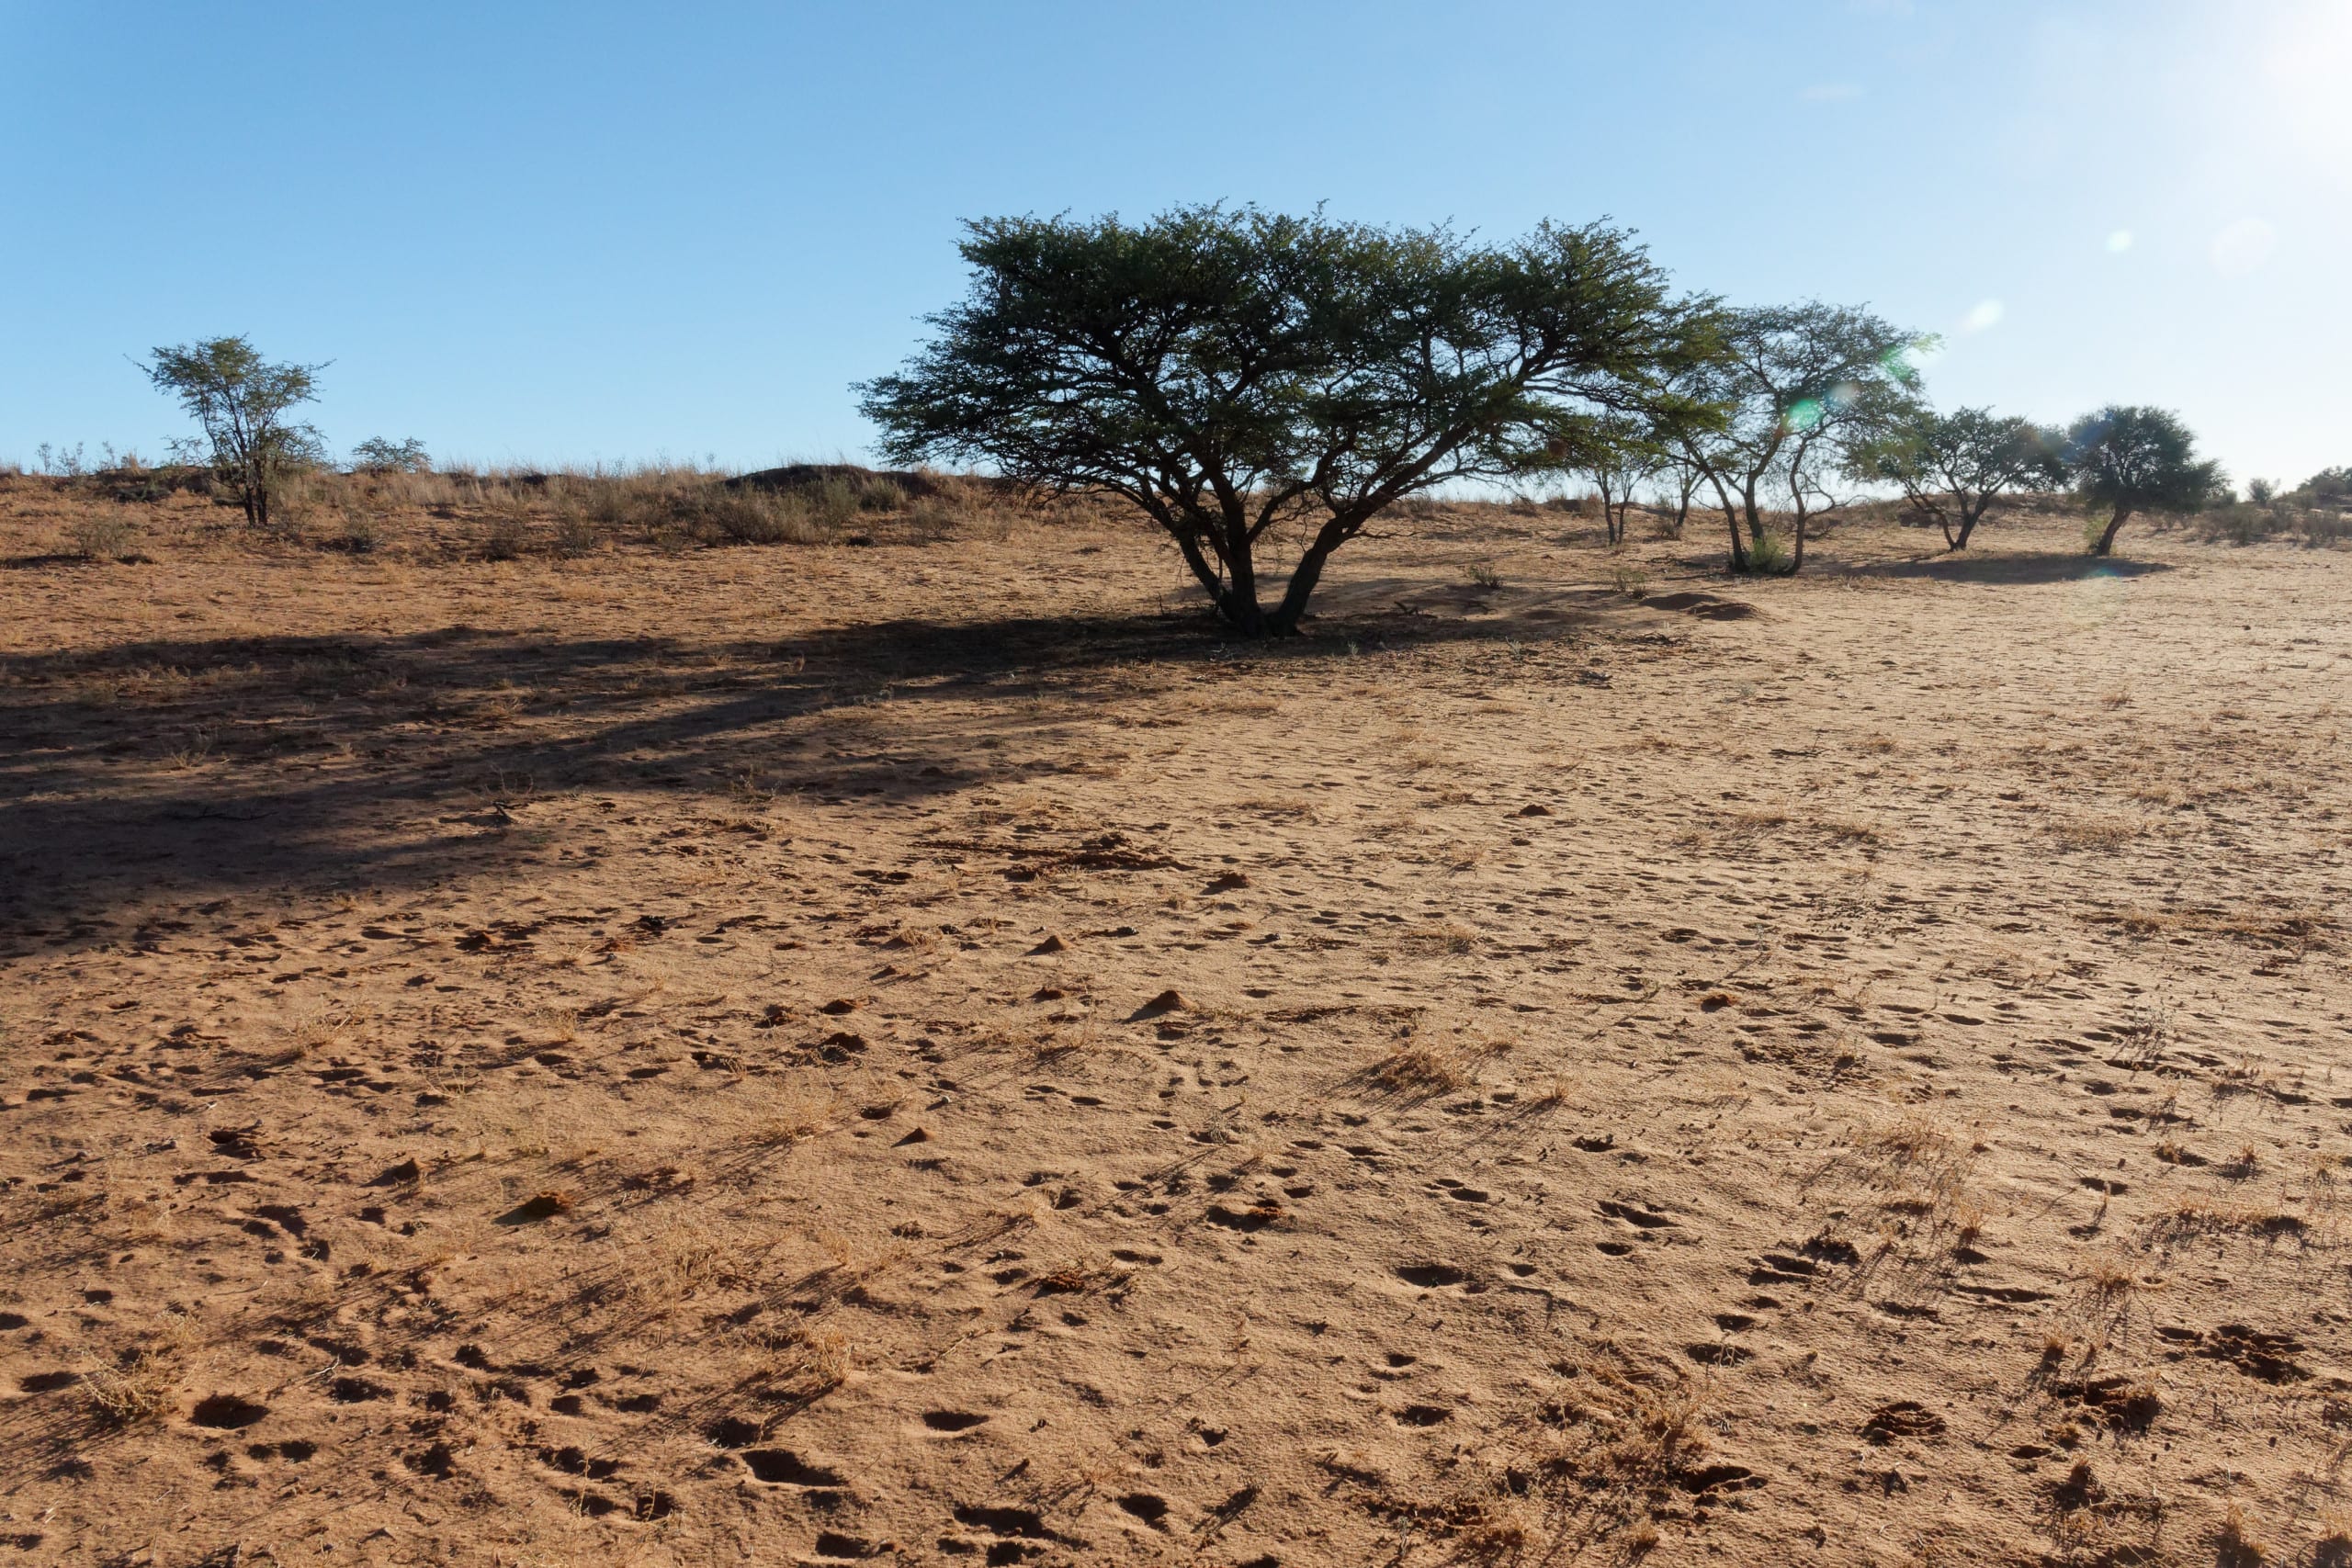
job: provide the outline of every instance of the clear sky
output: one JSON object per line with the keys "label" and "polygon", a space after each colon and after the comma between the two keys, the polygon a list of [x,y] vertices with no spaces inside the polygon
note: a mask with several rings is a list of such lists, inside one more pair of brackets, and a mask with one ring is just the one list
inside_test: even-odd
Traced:
{"label": "clear sky", "polygon": [[1748,304],[1820,296],[1949,336],[1931,392],[2056,421],[2111,400],[2177,408],[2234,475],[2299,479],[2352,457],[2352,0],[1756,0],[1069,3],[612,4],[0,1],[0,461],[80,441],[156,451],[184,423],[125,359],[165,342],[244,332],[272,356],[332,362],[314,416],[333,444],[415,435],[444,457],[543,464],[710,455],[736,466],[865,453],[848,383],[896,367],[961,285],[958,220],[1010,212],[1131,215],[1206,198],[1514,235],[1544,216],[1627,223],[1684,285]]}

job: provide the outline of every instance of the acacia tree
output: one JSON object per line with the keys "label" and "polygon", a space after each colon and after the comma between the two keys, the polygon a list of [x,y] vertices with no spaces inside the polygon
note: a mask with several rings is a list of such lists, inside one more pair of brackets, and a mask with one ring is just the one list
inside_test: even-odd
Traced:
{"label": "acacia tree", "polygon": [[268,526],[270,498],[286,474],[320,462],[323,445],[316,428],[288,420],[289,411],[315,398],[315,375],[323,366],[266,362],[245,336],[233,336],[153,350],[153,361],[141,366],[157,389],[175,397],[198,422],[209,446],[212,466],[240,501],[249,525]]}
{"label": "acacia tree", "polygon": [[2068,476],[2061,453],[2064,436],[2026,421],[1997,415],[1985,408],[1962,408],[1945,415],[1919,404],[1900,409],[1884,426],[1855,445],[1850,455],[1852,471],[1860,479],[1896,485],[1915,508],[1936,520],[1951,551],[1963,550],[1988,509],[2005,491],[2059,487]]}
{"label": "acacia tree", "polygon": [[1757,570],[1756,550],[1768,540],[1768,514],[1777,502],[1792,515],[1792,552],[1780,570],[1801,570],[1809,520],[1843,507],[1851,498],[1833,488],[1832,478],[1844,470],[1846,451],[1914,391],[1919,378],[1908,355],[1932,340],[1897,329],[1866,310],[1815,303],[1721,311],[1712,322],[1716,350],[1690,369],[1679,388],[1692,402],[1724,410],[1722,420],[1681,425],[1677,434],[1683,455],[1705,475],[1727,525],[1734,571]]}
{"label": "acacia tree", "polygon": [[1601,503],[1607,541],[1613,547],[1625,542],[1628,518],[1637,491],[1665,464],[1666,456],[1649,422],[1623,414],[1612,414],[1598,422],[1588,470],[1594,481]]}
{"label": "acacia tree", "polygon": [[[936,336],[904,370],[857,388],[892,461],[984,462],[1010,478],[1055,489],[1105,491],[1133,502],[1168,535],[1225,621],[1246,637],[1294,635],[1329,556],[1398,500],[1453,479],[1510,479],[1580,466],[1608,412],[1679,406],[1661,386],[1692,360],[1694,307],[1672,299],[1666,277],[1620,230],[1545,225],[1513,245],[1476,246],[1443,229],[1394,229],[1204,206],[1175,209],[1136,227],[1116,220],[996,218],[971,222],[960,251],[973,271],[967,297],[928,321]],[[1261,603],[1262,554],[1279,544],[1297,550],[1277,599]]]}
{"label": "acacia tree", "polygon": [[2077,420],[2068,432],[2064,456],[2077,494],[2093,512],[2109,513],[2102,530],[2089,538],[2089,554],[2103,557],[2110,554],[2118,533],[2130,517],[2141,512],[2188,513],[2201,511],[2225,491],[2219,462],[2196,460],[2193,435],[2175,413],[2150,406],[2110,406]]}

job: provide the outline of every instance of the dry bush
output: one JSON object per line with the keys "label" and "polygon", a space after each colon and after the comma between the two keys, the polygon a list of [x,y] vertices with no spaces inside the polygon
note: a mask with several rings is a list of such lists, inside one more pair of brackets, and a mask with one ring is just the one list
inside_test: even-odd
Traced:
{"label": "dry bush", "polygon": [[1397,1047],[1371,1068],[1367,1076],[1372,1084],[1393,1092],[1448,1092],[1465,1087],[1471,1080],[1471,1066],[1458,1053],[1432,1043],[1413,1043]]}
{"label": "dry bush", "polygon": [[95,1367],[85,1376],[83,1387],[100,1419],[109,1426],[127,1427],[160,1416],[171,1402],[179,1373],[175,1360],[136,1351],[114,1367]]}
{"label": "dry bush", "polygon": [[126,508],[108,504],[85,513],[68,524],[65,532],[70,552],[86,560],[121,559],[135,553],[141,531],[139,522]]}

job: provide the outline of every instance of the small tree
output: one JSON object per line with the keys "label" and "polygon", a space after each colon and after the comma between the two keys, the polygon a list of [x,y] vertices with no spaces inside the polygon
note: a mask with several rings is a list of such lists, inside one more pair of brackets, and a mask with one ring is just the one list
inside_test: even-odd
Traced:
{"label": "small tree", "polygon": [[1965,549],[1977,525],[1999,496],[2009,491],[2054,488],[2064,482],[2067,470],[2060,451],[2064,437],[2026,421],[2000,416],[1984,408],[1963,408],[1945,415],[1919,404],[1898,409],[1881,429],[1855,444],[1850,456],[1853,474],[1863,480],[1897,485],[1913,507],[1936,520],[1951,551]]}
{"label": "small tree", "polygon": [[2143,512],[2181,514],[2201,511],[2224,491],[2224,479],[2218,462],[2195,459],[2193,436],[2177,416],[2167,411],[2145,406],[2110,406],[2079,420],[2069,430],[2064,456],[2077,494],[2093,512],[2109,514],[2102,530],[2089,540],[2089,554],[2103,557],[2110,554],[2118,533],[2131,516]]}
{"label": "small tree", "polygon": [[1918,384],[1909,354],[1932,340],[1895,328],[1865,310],[1817,303],[1725,311],[1715,317],[1716,351],[1679,386],[1692,400],[1726,411],[1723,423],[1685,425],[1677,434],[1684,456],[1704,473],[1728,526],[1733,570],[1750,570],[1752,549],[1766,543],[1768,510],[1778,501],[1792,514],[1793,538],[1786,570],[1801,570],[1809,519],[1833,512],[1852,499],[1833,490],[1831,478],[1844,469],[1849,444],[1865,435]]}
{"label": "small tree", "polygon": [[1670,514],[1671,520],[1662,525],[1668,537],[1679,540],[1688,521],[1694,498],[1706,480],[1706,471],[1688,457],[1678,445],[1667,453],[1658,469],[1657,505],[1662,515]]}
{"label": "small tree", "polygon": [[[1601,416],[1668,403],[1658,384],[1691,359],[1690,309],[1671,299],[1666,277],[1619,230],[1544,226],[1512,246],[1475,246],[1442,229],[1390,229],[1211,207],[1181,209],[1133,228],[1117,220],[996,219],[972,222],[960,250],[973,269],[970,295],[929,321],[937,336],[903,373],[863,384],[861,410],[883,430],[882,451],[896,462],[980,461],[1026,483],[1112,492],[1134,503],[1168,535],[1223,618],[1247,637],[1294,635],[1329,556],[1399,500],[1457,479],[1510,479],[1582,467]],[[1278,599],[1261,603],[1261,552],[1280,541],[1298,552]]]}
{"label": "small tree", "polygon": [[141,366],[157,389],[175,397],[198,422],[209,446],[211,465],[239,500],[251,525],[267,527],[271,496],[287,474],[316,465],[322,457],[322,441],[314,426],[288,422],[289,411],[315,398],[315,373],[325,367],[266,363],[246,337],[237,336],[155,349],[153,361]]}
{"label": "small tree", "polygon": [[354,447],[351,456],[351,467],[355,472],[379,476],[392,473],[425,473],[431,470],[431,458],[421,440],[411,438],[397,442],[379,437],[362,441]]}
{"label": "small tree", "polygon": [[1628,516],[1638,491],[1666,462],[1666,454],[1647,422],[1626,415],[1613,414],[1598,423],[1587,469],[1593,479],[1602,507],[1607,541],[1613,548],[1626,542]]}

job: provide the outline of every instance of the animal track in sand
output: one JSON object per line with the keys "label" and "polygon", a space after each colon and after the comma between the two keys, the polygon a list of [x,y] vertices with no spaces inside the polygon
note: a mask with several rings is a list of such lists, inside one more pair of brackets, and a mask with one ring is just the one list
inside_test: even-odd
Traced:
{"label": "animal track in sand", "polygon": [[1134,1493],[1118,1497],[1115,1501],[1120,1508],[1155,1529],[1165,1531],[1167,1528],[1165,1520],[1170,1509],[1168,1499],[1148,1493]]}
{"label": "animal track in sand", "polygon": [[814,1489],[838,1489],[847,1484],[840,1473],[829,1467],[810,1462],[790,1450],[780,1449],[745,1450],[738,1455],[757,1481],[773,1484],[784,1484]]}
{"label": "animal track in sand", "polygon": [[1423,1289],[1439,1289],[1464,1283],[1470,1277],[1466,1270],[1449,1264],[1430,1263],[1398,1267],[1394,1272],[1406,1282]]}
{"label": "animal track in sand", "polygon": [[935,1410],[923,1413],[921,1418],[923,1425],[933,1431],[950,1434],[957,1434],[968,1431],[987,1423],[991,1418],[986,1415],[969,1412],[947,1410]]}

